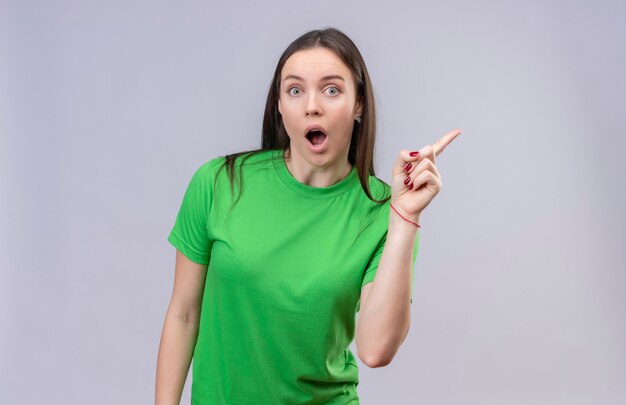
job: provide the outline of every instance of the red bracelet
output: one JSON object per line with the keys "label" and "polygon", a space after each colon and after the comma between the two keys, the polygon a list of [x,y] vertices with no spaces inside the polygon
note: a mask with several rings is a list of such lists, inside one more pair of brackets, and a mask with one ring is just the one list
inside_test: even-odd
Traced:
{"label": "red bracelet", "polygon": [[403,216],[395,209],[391,203],[390,202],[390,207],[401,217],[406,221],[411,223],[418,227],[419,228],[421,228],[421,226],[416,223],[409,220]]}

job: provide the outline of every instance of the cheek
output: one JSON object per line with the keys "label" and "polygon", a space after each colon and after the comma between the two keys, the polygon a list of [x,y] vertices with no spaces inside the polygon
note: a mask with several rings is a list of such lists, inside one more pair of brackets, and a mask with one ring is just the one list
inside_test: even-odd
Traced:
{"label": "cheek", "polygon": [[278,106],[280,111],[281,115],[286,116],[290,116],[288,115],[292,114],[293,109],[293,105],[288,100],[287,102],[279,100]]}
{"label": "cheek", "polygon": [[292,107],[291,109],[288,103],[281,105],[281,115],[282,121],[288,136],[291,138],[293,132],[297,130],[298,121],[295,117],[294,112]]}
{"label": "cheek", "polygon": [[281,114],[284,122],[286,123],[288,122],[292,124],[297,124],[301,120],[302,116],[301,111],[303,109],[297,106],[292,103],[284,103],[281,107],[282,112]]}
{"label": "cheek", "polygon": [[292,114],[291,115],[288,109],[283,109],[282,118],[284,124],[286,128],[289,128],[293,126],[294,124],[294,118]]}
{"label": "cheek", "polygon": [[354,118],[353,107],[349,103],[345,103],[339,108],[335,109],[335,113],[333,115],[334,120],[336,120],[337,124],[345,127],[350,125],[350,124]]}
{"label": "cheek", "polygon": [[353,103],[348,100],[344,99],[345,100],[338,101],[336,104],[332,105],[333,109],[338,116],[352,116],[352,113],[354,109],[354,103]]}

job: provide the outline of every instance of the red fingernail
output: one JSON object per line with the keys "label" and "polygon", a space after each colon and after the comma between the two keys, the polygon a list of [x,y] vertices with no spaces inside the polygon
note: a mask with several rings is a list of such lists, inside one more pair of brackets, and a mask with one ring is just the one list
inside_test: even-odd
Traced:
{"label": "red fingernail", "polygon": [[404,168],[404,171],[407,172],[411,169],[412,165],[411,163],[407,163]]}
{"label": "red fingernail", "polygon": [[409,189],[413,189],[414,184],[412,182],[409,186]]}
{"label": "red fingernail", "polygon": [[410,182],[411,177],[410,179],[410,176],[406,178],[404,182],[405,186],[406,185]]}
{"label": "red fingernail", "polygon": [[417,156],[419,153],[419,151],[413,151],[415,152],[410,152],[410,156],[413,157]]}

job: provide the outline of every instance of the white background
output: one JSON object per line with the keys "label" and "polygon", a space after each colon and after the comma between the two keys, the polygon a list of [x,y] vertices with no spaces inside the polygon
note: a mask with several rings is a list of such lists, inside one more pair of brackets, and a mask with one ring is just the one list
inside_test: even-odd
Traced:
{"label": "white background", "polygon": [[[366,60],[378,99],[379,128],[376,158],[377,175],[388,182],[398,149],[420,148],[458,126],[463,132],[437,161],[444,188],[422,215],[421,244],[416,266],[411,332],[390,366],[372,370],[359,362],[361,404],[626,404],[626,360],[625,189],[626,4],[622,1],[455,1],[417,2],[314,1],[212,2],[188,1],[22,1],[0,0],[0,404],[147,404],[153,402],[158,343],[173,284],[175,250],[166,240],[192,173],[204,162],[219,155],[259,147],[261,123],[266,94],[277,59],[288,44],[306,31],[333,25],[352,37]],[[189,403],[189,378],[182,403]]]}

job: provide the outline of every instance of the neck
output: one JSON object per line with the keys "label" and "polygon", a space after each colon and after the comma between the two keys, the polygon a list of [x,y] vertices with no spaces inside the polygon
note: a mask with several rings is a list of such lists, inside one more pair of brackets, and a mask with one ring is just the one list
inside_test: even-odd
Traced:
{"label": "neck", "polygon": [[301,183],[314,187],[322,188],[331,186],[339,182],[343,179],[350,173],[352,166],[347,159],[340,161],[330,166],[321,167],[312,165],[303,159],[292,159],[289,148],[285,153],[285,162],[288,169],[292,176]]}

